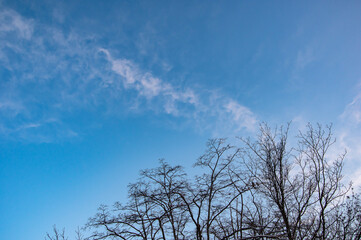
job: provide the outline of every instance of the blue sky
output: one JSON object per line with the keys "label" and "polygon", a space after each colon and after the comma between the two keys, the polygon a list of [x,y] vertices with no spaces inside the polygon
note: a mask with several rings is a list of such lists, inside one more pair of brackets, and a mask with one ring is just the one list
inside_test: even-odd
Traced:
{"label": "blue sky", "polygon": [[141,1],[0,1],[0,235],[7,240],[42,239],[46,231],[50,231],[53,224],[65,228],[71,233],[78,225],[82,226],[101,204],[126,199],[126,184],[135,180],[140,169],[155,166],[160,158],[189,167],[202,152],[207,138],[255,135],[259,122],[265,121],[275,126],[291,121],[294,129],[302,128],[309,122],[326,124],[332,121],[337,139],[334,154],[345,149],[349,152],[345,168],[346,178],[360,185],[361,125],[361,1]]}

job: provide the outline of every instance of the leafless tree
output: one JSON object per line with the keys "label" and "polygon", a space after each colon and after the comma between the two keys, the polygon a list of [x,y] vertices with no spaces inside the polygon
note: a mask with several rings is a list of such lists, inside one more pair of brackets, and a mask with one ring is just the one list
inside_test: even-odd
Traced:
{"label": "leafless tree", "polygon": [[[257,139],[242,139],[239,147],[230,144],[224,139],[213,139],[208,141],[206,151],[194,164],[198,174],[194,176],[187,176],[182,166],[173,166],[161,159],[159,166],[141,171],[139,181],[129,185],[128,201],[125,205],[118,202],[111,207],[101,206],[95,216],[89,219],[85,229],[91,232],[86,240],[115,239],[170,239],[179,240],[192,239],[203,240],[220,239],[224,240],[269,239],[336,239],[352,240],[361,239],[361,202],[359,194],[349,191],[351,187],[343,183],[342,171],[345,153],[337,156],[330,154],[330,149],[334,143],[331,126],[308,125],[306,131],[299,132],[292,147],[288,139],[290,125],[273,129],[262,123]],[[46,240],[66,240],[65,233],[54,228],[54,236],[47,234]],[[83,239],[82,235],[78,235],[78,240]]]}
{"label": "leafless tree", "polygon": [[[185,238],[185,227],[189,217],[185,214],[186,209],[179,194],[184,192],[185,186],[185,174],[181,166],[171,166],[161,159],[160,163],[160,167],[151,169],[143,170],[141,173],[142,179],[140,184],[147,184],[147,188],[146,191],[141,192],[141,196],[147,201],[152,204],[158,213],[158,214],[163,221],[159,222],[163,232],[170,232],[173,239],[177,240]],[[165,240],[165,233],[161,234]]]}
{"label": "leafless tree", "polygon": [[[102,228],[106,231],[97,231],[88,239],[104,239],[110,237],[117,237],[121,239],[129,239],[133,238],[138,239],[183,239],[185,236],[184,231],[187,220],[184,207],[178,193],[182,191],[184,183],[181,181],[185,174],[180,166],[171,167],[168,163],[160,160],[160,167],[152,169],[143,170],[141,173],[141,178],[137,183],[129,185],[129,200],[128,204],[124,206],[120,203],[116,203],[112,211],[109,211],[108,207],[104,206],[100,208],[98,213],[95,217],[90,219],[87,225],[88,228]],[[167,236],[170,232],[171,237]]]}
{"label": "leafless tree", "polygon": [[245,150],[244,165],[247,169],[249,176],[260,187],[256,189],[255,194],[268,199],[269,208],[273,210],[274,228],[283,237],[290,239],[329,239],[331,235],[331,228],[332,222],[328,219],[348,191],[342,181],[342,168],[345,155],[341,155],[332,161],[328,159],[328,151],[334,142],[332,135],[331,127],[322,128],[321,124],[314,128],[309,124],[305,133],[300,132],[298,136],[298,147],[288,149],[286,145],[288,136],[288,127],[272,131],[267,125],[262,125],[259,137],[257,141],[243,140],[246,146]]}
{"label": "leafless tree", "polygon": [[[59,230],[54,224],[53,228],[53,232],[52,234],[48,233],[46,235],[45,240],[66,240],[70,239],[65,235],[65,229]],[[75,232],[75,240],[84,240],[84,237],[80,228],[78,226],[78,228]]]}
{"label": "leafless tree", "polygon": [[49,233],[46,234],[45,240],[68,240],[68,237],[65,236],[65,229],[59,230],[57,229],[55,225],[53,227],[53,233],[52,235]]}
{"label": "leafless tree", "polygon": [[337,207],[337,210],[333,216],[333,220],[332,231],[334,234],[335,238],[340,239],[348,240],[361,239],[361,202],[360,195],[352,192],[352,194],[346,197],[346,200],[342,204]]}
{"label": "leafless tree", "polygon": [[151,202],[149,202],[142,196],[145,190],[145,186],[141,186],[137,184],[131,184],[129,188],[129,202],[124,207],[120,202],[115,203],[112,209],[107,206],[102,206],[98,209],[98,213],[94,217],[90,218],[86,226],[89,229],[96,229],[88,238],[93,240],[102,239],[157,239],[158,234],[164,232],[162,220],[163,221],[162,216],[157,215]]}
{"label": "leafless tree", "polygon": [[[202,168],[204,172],[200,175],[197,175],[188,188],[188,192],[182,198],[186,206],[191,219],[195,227],[195,231],[196,239],[209,239],[213,238],[222,239],[228,239],[235,236],[241,230],[238,228],[234,226],[240,223],[236,209],[231,209],[239,205],[239,200],[244,192],[248,191],[249,187],[245,185],[243,180],[239,176],[235,177],[236,168],[235,161],[238,157],[239,153],[239,149],[227,143],[225,139],[213,139],[208,141],[206,151],[196,162],[194,166]],[[224,220],[230,213],[232,217],[237,214],[234,219],[238,219],[235,223],[233,220],[227,224]]]}

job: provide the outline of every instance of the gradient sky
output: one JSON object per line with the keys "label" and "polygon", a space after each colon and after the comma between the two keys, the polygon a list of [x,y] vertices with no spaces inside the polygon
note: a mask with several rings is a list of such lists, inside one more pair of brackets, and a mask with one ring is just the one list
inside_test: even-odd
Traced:
{"label": "gradient sky", "polygon": [[107,204],[126,199],[128,183],[136,180],[140,169],[156,166],[160,157],[190,168],[196,158],[203,152],[206,140],[213,137],[254,136],[260,122],[265,121],[274,126],[292,121],[293,129],[304,128],[307,122],[327,124],[332,122],[337,140],[336,150],[348,150],[345,169],[346,177],[361,185],[361,1],[106,1],[15,1],[0,1],[0,237],[5,240],[42,240],[46,232],[51,230],[53,224],[67,229],[70,236],[75,228],[84,224],[102,202]]}

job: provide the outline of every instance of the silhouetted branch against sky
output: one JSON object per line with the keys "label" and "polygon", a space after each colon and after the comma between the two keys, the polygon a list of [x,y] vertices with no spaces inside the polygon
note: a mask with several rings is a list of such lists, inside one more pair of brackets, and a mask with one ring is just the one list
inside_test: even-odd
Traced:
{"label": "silhouetted branch against sky", "polygon": [[321,239],[338,238],[357,239],[361,231],[360,204],[359,193],[355,193],[349,184],[343,180],[344,154],[335,159],[329,158],[327,153],[335,142],[331,126],[314,125],[308,124],[306,130],[298,133],[296,146],[289,146],[289,126],[273,129],[263,123],[260,128],[258,139],[240,139],[241,143],[237,146],[229,144],[226,139],[212,139],[208,141],[206,150],[195,162],[194,167],[203,169],[196,175],[189,177],[181,166],[173,166],[161,159],[158,167],[142,170],[138,182],[129,185],[128,203],[122,207],[116,202],[114,210],[109,207],[101,207],[96,215],[87,222],[87,231],[96,230],[88,239],[110,239],[114,236],[119,239],[211,239],[254,239],[263,237],[280,239]]}

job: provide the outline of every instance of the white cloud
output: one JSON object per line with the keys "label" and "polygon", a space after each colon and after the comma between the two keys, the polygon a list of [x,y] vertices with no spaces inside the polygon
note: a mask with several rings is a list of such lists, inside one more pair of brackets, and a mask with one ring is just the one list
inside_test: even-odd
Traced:
{"label": "white cloud", "polygon": [[342,115],[341,116],[342,119],[354,124],[360,124],[361,122],[361,93],[354,98],[352,102],[347,105]]}
{"label": "white cloud", "polygon": [[196,104],[196,99],[193,93],[188,90],[184,92],[176,91],[173,86],[168,83],[164,82],[158,78],[153,76],[151,73],[147,72],[143,73],[136,65],[129,60],[123,59],[113,59],[108,50],[104,49],[100,49],[101,52],[105,53],[108,60],[112,65],[111,69],[116,73],[121,76],[125,88],[137,90],[139,94],[147,98],[147,99],[151,99],[154,97],[160,96],[166,97],[169,102],[179,101],[185,103]]}
{"label": "white cloud", "polygon": [[[111,65],[111,69],[121,77],[124,87],[128,89],[135,89],[140,96],[144,96],[148,100],[155,98],[160,98],[163,110],[168,114],[178,116],[193,118],[194,121],[201,122],[202,127],[207,128],[207,125],[213,125],[203,123],[213,117],[215,124],[228,126],[226,128],[238,131],[245,129],[249,131],[254,131],[257,123],[257,120],[253,112],[248,108],[225,96],[219,95],[215,95],[210,91],[208,95],[203,92],[196,93],[196,91],[190,88],[186,89],[180,89],[154,76],[149,72],[142,72],[132,61],[125,59],[114,59],[107,49],[101,48],[99,51],[105,54],[107,59]],[[220,129],[221,125],[212,128]]]}
{"label": "white cloud", "polygon": [[353,181],[355,187],[361,187],[361,179],[360,175],[361,171],[361,133],[361,93],[360,93],[354,97],[354,98],[345,108],[344,112],[340,116],[340,125],[337,132],[337,146],[340,150],[345,149],[347,152],[346,163],[345,161],[346,166],[345,170],[346,174],[346,178]]}
{"label": "white cloud", "polygon": [[303,73],[307,68],[307,67],[315,61],[316,57],[314,49],[312,46],[306,46],[298,51],[296,55],[292,65],[290,83],[293,88],[298,88],[302,84],[303,76],[302,78]]}
{"label": "white cloud", "polygon": [[15,102],[7,99],[5,100],[0,100],[0,112],[3,112],[8,111],[12,113],[12,115],[16,115],[22,111],[23,111],[23,107],[21,103]]}
{"label": "white cloud", "polygon": [[234,122],[239,123],[239,129],[244,128],[248,129],[250,131],[254,131],[257,123],[257,121],[254,114],[247,108],[232,100],[230,100],[225,106],[226,112],[230,113],[231,114],[234,121]]}
{"label": "white cloud", "polygon": [[113,59],[108,50],[101,48],[100,51],[106,54],[108,60],[112,65],[111,69],[116,73],[122,77],[123,83],[125,88],[134,89],[138,91],[140,95],[144,96],[149,99],[161,95],[168,97],[170,101],[179,101],[187,103],[196,104],[196,99],[192,93],[191,94],[189,90],[185,92],[176,91],[173,86],[168,83],[164,82],[158,78],[153,76],[150,72],[142,72],[134,63],[129,60],[125,59]]}
{"label": "white cloud", "polygon": [[[86,36],[80,36],[75,30],[67,33],[58,28],[36,23],[34,20],[25,18],[13,10],[5,9],[0,12],[0,64],[11,76],[6,81],[0,82],[0,132],[4,135],[21,136],[22,140],[27,137],[37,139],[34,135],[38,132],[40,141],[48,141],[57,136],[74,136],[79,135],[61,120],[78,110],[93,111],[100,111],[99,116],[105,113],[114,116],[120,113],[145,110],[174,117],[175,122],[181,122],[198,129],[225,134],[235,131],[245,130],[252,131],[257,120],[251,110],[232,99],[209,89],[186,87],[179,87],[176,83],[167,81],[156,76],[149,71],[142,70],[139,65],[128,59],[122,58],[115,58],[106,48],[99,48],[96,35]],[[50,118],[58,119],[56,122],[46,121]],[[52,137],[51,128],[57,128]],[[222,130],[228,129],[227,133]]]}
{"label": "white cloud", "polygon": [[353,171],[353,173],[350,177],[351,181],[352,179],[353,187],[358,191],[361,186],[361,168],[356,169],[358,170]]}
{"label": "white cloud", "polygon": [[306,47],[306,48],[299,51],[298,51],[295,64],[296,69],[299,71],[303,69],[308,65],[314,61],[315,59],[314,52],[312,48],[310,47]]}
{"label": "white cloud", "polygon": [[4,10],[0,11],[0,33],[4,33],[6,34],[10,32],[14,32],[20,36],[22,38],[26,39],[30,39],[32,35],[33,31],[33,21],[24,19],[23,17],[16,12],[11,10],[5,9],[7,10]]}

